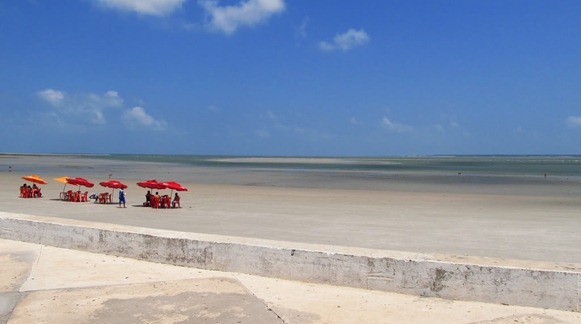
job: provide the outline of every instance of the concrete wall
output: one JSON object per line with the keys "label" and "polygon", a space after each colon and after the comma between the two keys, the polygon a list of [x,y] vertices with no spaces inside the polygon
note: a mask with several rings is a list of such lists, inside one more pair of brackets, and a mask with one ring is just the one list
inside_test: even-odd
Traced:
{"label": "concrete wall", "polygon": [[0,238],[36,243],[65,248],[115,255],[149,261],[213,270],[242,273],[293,280],[380,290],[414,295],[496,303],[573,311],[581,312],[581,271],[558,271],[449,262],[431,260],[422,254],[405,253],[270,241],[176,232],[65,220],[4,213],[0,213]]}

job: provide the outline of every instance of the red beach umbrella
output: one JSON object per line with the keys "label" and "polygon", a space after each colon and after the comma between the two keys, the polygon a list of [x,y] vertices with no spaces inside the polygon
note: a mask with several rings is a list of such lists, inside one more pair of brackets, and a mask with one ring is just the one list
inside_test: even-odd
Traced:
{"label": "red beach umbrella", "polygon": [[157,183],[157,180],[150,179],[152,180],[148,180],[141,182],[137,182],[137,185],[143,188],[154,189],[165,189],[168,187],[162,183],[158,182]]}
{"label": "red beach umbrella", "polygon": [[77,177],[78,178],[68,178],[66,179],[67,183],[79,186],[84,186],[90,188],[91,188],[95,185],[86,179]]}
{"label": "red beach umbrella", "polygon": [[[77,177],[78,178],[67,178],[66,180],[68,184],[70,184],[75,185],[79,187],[78,190],[80,193],[80,186],[91,188],[95,185],[86,179]],[[87,200],[82,200],[81,197],[78,197],[76,201],[85,201]]]}
{"label": "red beach umbrella", "polygon": [[188,189],[180,184],[174,181],[171,181],[167,182],[162,183],[168,187],[166,188],[172,189],[170,190],[183,191],[188,191]]}
{"label": "red beach umbrella", "polygon": [[126,189],[127,187],[128,186],[124,184],[117,180],[111,180],[107,181],[101,182],[99,184],[104,187],[116,189],[120,189],[121,188]]}
{"label": "red beach umbrella", "polygon": [[117,189],[122,189],[120,188],[126,189],[128,186],[125,184],[124,184],[117,180],[110,180],[108,181],[104,181],[99,183],[101,186],[109,188],[112,188],[113,190],[111,195],[113,196],[114,194],[114,190]]}
{"label": "red beach umbrella", "polygon": [[172,189],[171,190],[170,197],[173,196],[173,190],[180,191],[188,191],[188,189],[177,182],[173,181],[169,181],[167,182],[163,182],[162,184],[166,186],[166,188]]}

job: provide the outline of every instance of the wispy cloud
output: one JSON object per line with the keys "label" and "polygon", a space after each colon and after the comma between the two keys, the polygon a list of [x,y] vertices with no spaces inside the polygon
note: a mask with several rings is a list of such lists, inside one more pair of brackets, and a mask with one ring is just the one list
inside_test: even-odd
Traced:
{"label": "wispy cloud", "polygon": [[211,105],[206,108],[207,111],[213,113],[217,113],[221,112],[221,111],[220,107],[219,107],[215,105]]}
{"label": "wispy cloud", "polygon": [[319,42],[319,48],[323,51],[333,51],[338,50],[347,51],[353,49],[354,47],[363,45],[370,41],[369,35],[362,29],[361,30],[349,29],[347,32],[340,34],[335,35],[335,36],[331,42],[323,41]]}
{"label": "wispy cloud", "polygon": [[165,129],[166,125],[165,121],[157,120],[147,113],[144,108],[138,106],[124,112],[125,121],[126,121],[130,127],[146,127],[157,130],[161,130]]}
{"label": "wispy cloud", "polygon": [[268,138],[270,137],[270,133],[267,131],[262,129],[258,129],[254,131],[256,135],[257,136],[261,138]]}
{"label": "wispy cloud", "polygon": [[263,115],[259,116],[259,119],[265,121],[261,128],[255,131],[256,135],[263,137],[268,137],[273,136],[278,133],[292,134],[292,135],[313,140],[329,139],[332,136],[326,132],[296,124],[297,123],[288,122],[284,116],[280,116],[269,110]]}
{"label": "wispy cloud", "polygon": [[52,89],[46,89],[37,92],[38,97],[49,104],[53,109],[46,113],[46,119],[52,121],[54,126],[62,128],[67,127],[77,127],[85,125],[90,125],[105,126],[107,123],[107,112],[110,111],[117,115],[122,115],[127,126],[131,128],[147,128],[161,130],[166,129],[166,122],[162,120],[158,120],[146,112],[144,108],[137,106],[130,109],[125,109],[124,101],[117,91],[108,91],[101,95],[93,93],[89,93],[69,94],[63,91]]}
{"label": "wispy cloud", "polygon": [[307,38],[308,34],[307,28],[310,21],[310,17],[305,17],[295,31],[295,39],[298,43],[303,40]]}
{"label": "wispy cloud", "polygon": [[180,8],[186,0],[94,0],[99,4],[105,7],[118,10],[133,12],[145,15],[162,16],[167,15]]}
{"label": "wispy cloud", "polygon": [[575,116],[571,116],[566,119],[566,123],[568,127],[581,127],[581,117]]}
{"label": "wispy cloud", "polygon": [[201,0],[199,3],[205,10],[209,17],[208,26],[212,29],[229,35],[235,32],[238,28],[246,26],[254,26],[267,20],[272,16],[285,11],[285,4],[284,0],[249,0],[240,2],[236,5],[220,6],[217,0]]}
{"label": "wispy cloud", "polygon": [[102,95],[92,93],[69,95],[62,91],[51,89],[45,89],[36,93],[44,101],[50,104],[55,110],[53,113],[65,120],[75,120],[75,122],[86,123],[101,125],[107,123],[103,111],[109,108],[118,108],[123,106],[123,100],[116,91],[109,91]]}
{"label": "wispy cloud", "polygon": [[349,124],[360,126],[365,125],[365,123],[361,121],[354,117],[351,117],[349,121],[351,123]]}
{"label": "wispy cloud", "polygon": [[392,121],[388,118],[387,117],[383,117],[381,123],[383,127],[390,131],[400,133],[409,132],[413,131],[413,127],[403,124],[397,123]]}

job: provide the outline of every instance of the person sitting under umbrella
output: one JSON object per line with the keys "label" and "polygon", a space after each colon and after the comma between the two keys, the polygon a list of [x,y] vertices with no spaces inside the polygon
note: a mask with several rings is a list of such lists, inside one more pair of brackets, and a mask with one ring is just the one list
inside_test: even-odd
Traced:
{"label": "person sitting under umbrella", "polygon": [[38,198],[42,197],[42,194],[40,188],[35,184],[33,184],[32,189],[32,197],[34,198]]}
{"label": "person sitting under umbrella", "polygon": [[29,198],[30,196],[29,189],[26,183],[24,183],[20,188],[20,197],[23,198]]}
{"label": "person sitting under umbrella", "polygon": [[176,191],[174,199],[172,203],[172,207],[175,208],[176,206],[181,207],[180,204],[180,197]]}
{"label": "person sitting under umbrella", "polygon": [[150,190],[148,190],[145,196],[146,200],[144,204],[142,205],[146,207],[152,206],[151,205],[151,199],[152,195]]}

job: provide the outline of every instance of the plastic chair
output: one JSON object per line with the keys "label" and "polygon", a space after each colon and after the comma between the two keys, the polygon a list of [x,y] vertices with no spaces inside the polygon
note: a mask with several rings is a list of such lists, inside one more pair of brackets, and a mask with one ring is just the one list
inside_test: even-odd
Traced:
{"label": "plastic chair", "polygon": [[151,207],[155,209],[158,209],[160,205],[160,201],[159,197],[155,196],[152,196],[151,199]]}
{"label": "plastic chair", "polygon": [[80,202],[87,202],[88,200],[88,191],[84,192],[81,196],[80,194]]}

